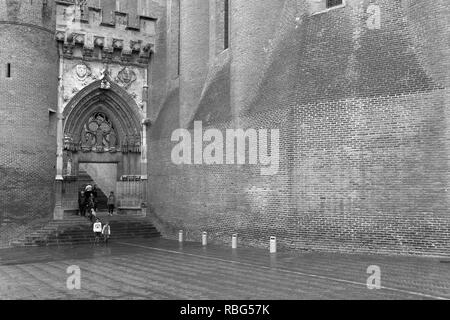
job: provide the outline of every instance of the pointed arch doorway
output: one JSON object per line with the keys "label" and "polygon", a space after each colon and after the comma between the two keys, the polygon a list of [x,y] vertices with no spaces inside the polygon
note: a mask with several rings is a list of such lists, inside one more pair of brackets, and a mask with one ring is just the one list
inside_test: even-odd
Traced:
{"label": "pointed arch doorway", "polygon": [[64,178],[61,197],[63,210],[69,213],[78,210],[78,193],[88,184],[98,185],[98,208],[105,211],[107,207],[107,197],[112,190],[115,194],[120,208],[124,210],[140,210],[142,203],[145,203],[145,182],[141,180],[141,176],[146,176],[146,167],[141,164],[142,157],[141,152],[143,148],[142,129],[141,125],[143,117],[140,109],[132,97],[118,85],[111,81],[104,79],[95,82],[86,87],[77,94],[64,109],[64,141],[63,166]]}

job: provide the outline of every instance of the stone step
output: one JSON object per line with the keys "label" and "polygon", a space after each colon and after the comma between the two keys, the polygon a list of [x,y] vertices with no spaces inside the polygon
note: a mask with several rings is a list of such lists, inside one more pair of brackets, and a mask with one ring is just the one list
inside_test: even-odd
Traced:
{"label": "stone step", "polygon": [[[120,230],[112,232],[111,234],[141,234],[152,233],[159,232],[155,229],[139,230],[135,229],[137,230]],[[48,236],[51,236],[59,237],[78,236],[92,235],[94,234],[92,230],[87,230],[84,232],[68,232],[57,234],[52,234]]]}
{"label": "stone step", "polygon": [[[45,246],[53,243],[57,244],[61,244],[69,242],[72,243],[81,243],[94,241],[95,237],[87,237],[83,238],[77,238],[55,239],[43,241],[28,242],[24,244]],[[110,237],[110,240],[113,241],[124,239],[140,239],[157,238],[160,236],[156,234],[154,235],[132,235],[116,237]]]}
{"label": "stone step", "polygon": [[[76,238],[52,239],[38,241],[28,242],[23,242],[25,243],[19,242],[13,243],[10,245],[17,246],[46,246],[54,244],[66,244],[64,243],[79,244],[93,242],[95,237],[91,235],[90,237]],[[132,234],[117,236],[111,236],[110,241],[125,239],[149,238],[155,238],[160,237],[160,234],[157,233],[153,234]],[[99,238],[102,240],[104,238]]]}
{"label": "stone step", "polygon": [[[39,238],[44,237],[51,234],[56,234],[60,235],[65,234],[77,234],[92,233],[93,231],[90,227],[89,229],[67,230],[62,231],[58,232],[54,232],[35,234],[30,234],[16,240],[26,239]],[[144,228],[119,228],[111,229],[111,233],[142,232],[146,232],[157,231],[156,228],[152,227],[146,227]]]}
{"label": "stone step", "polygon": [[[55,232],[81,231],[92,230],[92,225],[87,225],[89,226],[72,226],[67,228],[53,229],[44,229],[32,232],[26,236],[29,236],[27,237],[34,236],[41,236],[48,233]],[[133,229],[142,230],[155,229],[154,225],[148,224],[130,224],[126,225],[120,224],[121,225],[116,224],[112,224],[110,229],[119,230],[135,230]]]}
{"label": "stone step", "polygon": [[[26,243],[25,246],[43,246],[62,245],[71,244],[73,245],[78,244],[93,243],[94,241],[94,237],[92,236],[90,237],[75,239],[65,239],[51,240],[40,243],[39,242],[31,243]],[[148,235],[142,236],[136,235],[132,235],[117,237],[110,237],[109,241],[114,241],[124,239],[148,238],[153,238],[160,237],[159,233],[154,235]],[[100,238],[100,242],[103,242],[103,238]]]}
{"label": "stone step", "polygon": [[[57,221],[51,221],[28,234],[9,243],[12,247],[26,246],[41,246],[54,245],[75,244],[88,243],[93,242],[95,237],[92,228],[92,223],[85,218],[76,216],[65,220]],[[159,232],[148,219],[143,217],[115,216],[105,218],[104,221],[108,220],[111,227],[111,239],[148,238],[161,236]]]}
{"label": "stone step", "polygon": [[[85,234],[89,234],[93,233],[92,229],[90,227],[89,229],[71,230],[66,230],[58,233],[54,233],[46,234],[47,233],[39,234],[38,235],[32,234],[28,235],[21,239],[29,240],[27,239],[36,239],[46,237],[53,234],[56,235],[56,234],[60,236],[72,235]],[[112,230],[111,230],[113,234],[134,233],[157,232],[157,229],[152,226],[148,226],[150,227],[138,228],[120,228]]]}

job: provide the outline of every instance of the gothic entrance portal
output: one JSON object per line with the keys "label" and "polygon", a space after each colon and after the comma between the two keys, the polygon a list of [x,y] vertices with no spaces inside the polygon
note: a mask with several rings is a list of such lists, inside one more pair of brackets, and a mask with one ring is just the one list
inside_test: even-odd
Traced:
{"label": "gothic entrance portal", "polygon": [[65,214],[72,214],[78,211],[78,192],[88,184],[97,185],[98,191],[99,210],[106,209],[107,197],[111,191],[115,191],[118,207],[124,212],[135,211],[141,211],[142,204],[145,203],[145,182],[141,178],[146,175],[146,166],[141,164],[142,136],[142,117],[139,107],[128,93],[117,85],[106,80],[92,83],[77,94],[66,107],[64,112],[63,177],[61,192],[62,207]]}

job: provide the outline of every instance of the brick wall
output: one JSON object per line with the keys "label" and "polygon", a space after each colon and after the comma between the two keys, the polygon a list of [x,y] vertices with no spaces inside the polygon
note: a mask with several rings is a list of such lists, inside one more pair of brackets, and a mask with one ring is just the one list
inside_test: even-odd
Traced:
{"label": "brick wall", "polygon": [[[235,119],[244,128],[280,128],[280,169],[276,176],[261,176],[258,167],[247,165],[190,165],[176,166],[171,163],[170,129],[164,127],[164,121],[170,118],[170,128],[176,123],[179,107],[175,99],[167,99],[164,108],[165,117],[158,118],[149,137],[149,195],[153,219],[167,237],[175,237],[179,229],[186,230],[188,239],[200,241],[202,231],[209,231],[210,241],[230,243],[231,233],[238,233],[241,243],[268,247],[268,237],[275,234],[282,248],[356,252],[377,252],[427,254],[450,254],[449,177],[448,166],[450,53],[449,32],[450,3],[429,1],[347,1],[346,7],[311,16],[309,1],[281,1],[266,5],[279,8],[279,15],[267,17],[271,30],[269,36],[258,28],[260,8],[254,12],[250,2],[235,0],[233,5],[249,11],[232,13],[251,19],[234,28],[245,28],[231,33],[234,38],[249,33],[255,38],[231,47],[231,109],[222,94],[214,94],[227,86],[226,67],[209,79],[194,119],[223,130],[232,127]],[[379,5],[381,12],[381,29],[368,29],[368,5]],[[219,104],[231,115],[218,117],[211,122],[208,111],[217,109]],[[268,36],[271,40],[264,55],[261,49]],[[232,16],[232,23],[237,23],[242,17]]]}
{"label": "brick wall", "polygon": [[43,6],[44,0],[2,0],[0,3],[0,21],[14,23],[30,24],[41,28],[45,28],[52,31],[55,27],[55,16],[54,12],[55,8],[55,0],[48,0],[47,5]]}
{"label": "brick wall", "polygon": [[280,15],[283,11],[283,5],[285,1],[259,0],[252,0],[248,1],[231,1],[230,47],[232,52],[231,75],[231,102],[233,113],[236,115],[245,111],[250,101],[257,93],[256,83],[265,63],[273,36],[276,31]]}
{"label": "brick wall", "polygon": [[208,71],[209,49],[209,26],[210,22],[209,13],[209,1],[203,0],[181,0],[181,62],[180,89],[180,99],[181,103],[180,112],[180,126],[185,127],[193,117],[199,102]]}
{"label": "brick wall", "polygon": [[[27,224],[32,220],[43,217],[51,217],[53,206],[53,184],[55,176],[55,160],[56,144],[54,132],[49,132],[50,120],[49,109],[57,110],[57,53],[54,38],[54,1],[49,1],[47,6],[43,8],[42,1],[7,1],[2,1],[0,8],[0,80],[0,194],[0,217],[3,224],[8,223],[19,225]],[[11,78],[6,78],[5,70],[7,63],[11,63]]]}
{"label": "brick wall", "polygon": [[168,32],[168,48],[169,56],[167,66],[167,71],[171,79],[175,79],[179,76],[180,50],[180,14],[180,0],[168,0],[168,8],[167,17],[171,19],[167,20],[170,22]]}
{"label": "brick wall", "polygon": [[157,34],[155,41],[155,53],[152,54],[151,65],[149,68],[150,94],[149,93],[148,117],[154,121],[158,115],[165,99],[168,91],[170,91],[169,87],[170,77],[167,66],[169,59],[168,44],[169,38],[168,29],[167,11],[165,7],[160,6],[155,2],[152,1],[148,9],[158,17],[156,30]]}

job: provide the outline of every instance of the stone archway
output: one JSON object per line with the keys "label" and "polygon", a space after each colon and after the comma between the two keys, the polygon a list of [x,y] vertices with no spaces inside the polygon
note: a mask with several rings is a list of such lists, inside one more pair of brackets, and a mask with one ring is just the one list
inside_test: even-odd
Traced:
{"label": "stone archway", "polygon": [[[103,80],[99,80],[86,87],[77,94],[69,103],[65,108],[63,115],[65,120],[64,127],[64,138],[65,148],[76,150],[82,136],[82,131],[84,126],[95,113],[103,114],[115,126],[114,131],[117,135],[117,140],[122,144],[118,147],[118,151],[126,151],[123,147],[128,144],[131,149],[131,141],[138,147],[141,140],[140,134],[141,130],[142,115],[136,103],[128,93],[115,83]],[[99,153],[104,150],[98,150]]]}
{"label": "stone archway", "polygon": [[[89,85],[75,95],[65,108],[63,114],[64,121],[63,130],[64,137],[63,150],[63,173],[62,203],[63,211],[76,211],[78,204],[78,192],[86,183],[95,183],[101,191],[102,196],[107,196],[111,190],[117,193],[121,178],[146,176],[145,167],[141,165],[141,154],[143,138],[141,126],[143,118],[141,111],[132,97],[121,87],[106,77]],[[143,192],[140,199],[134,200],[135,205],[145,202]],[[113,187],[113,182],[118,182]]]}

